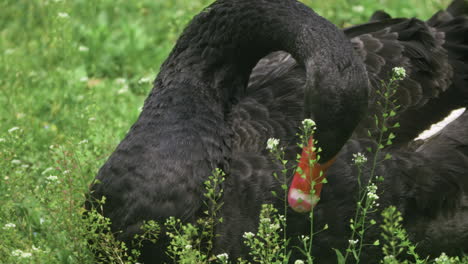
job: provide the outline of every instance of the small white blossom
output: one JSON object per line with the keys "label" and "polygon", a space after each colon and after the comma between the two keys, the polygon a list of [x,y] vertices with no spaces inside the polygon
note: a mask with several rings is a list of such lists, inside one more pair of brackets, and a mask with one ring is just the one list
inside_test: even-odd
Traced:
{"label": "small white blossom", "polygon": [[435,259],[435,263],[440,264],[448,263],[449,261],[449,259],[447,255],[446,255],[443,251],[439,257]]}
{"label": "small white blossom", "polygon": [[128,81],[124,78],[119,78],[115,79],[115,82],[118,84],[122,85],[126,83]]}
{"label": "small white blossom", "polygon": [[392,73],[395,79],[399,80],[403,80],[406,76],[406,70],[402,67],[395,67],[392,69]]}
{"label": "small white blossom", "polygon": [[23,250],[17,249],[15,250],[13,250],[11,254],[16,257],[23,258],[29,258],[33,255],[31,253],[22,251]]}
{"label": "small white blossom", "polygon": [[58,15],[59,18],[64,18],[65,19],[69,18],[69,14],[65,12],[59,12]]}
{"label": "small white blossom", "polygon": [[97,119],[95,117],[91,117],[87,120],[91,121],[95,121]]}
{"label": "small white blossom", "polygon": [[349,244],[353,246],[357,244],[359,241],[358,239],[354,240],[349,240]]}
{"label": "small white blossom", "polygon": [[78,49],[80,52],[88,52],[89,50],[89,48],[85,46],[80,45]]}
{"label": "small white blossom", "polygon": [[216,256],[216,257],[221,260],[228,260],[228,254],[227,253],[223,253]]}
{"label": "small white blossom", "polygon": [[18,127],[13,127],[8,130],[9,133],[14,133],[12,132],[16,131],[21,129]]}
{"label": "small white blossom", "polygon": [[40,249],[40,247],[35,247],[33,244],[32,249],[34,251],[39,251]]}
{"label": "small white blossom", "polygon": [[278,139],[273,138],[269,138],[267,142],[267,145],[266,149],[271,150],[273,150],[277,148],[279,144],[280,140]]}
{"label": "small white blossom", "polygon": [[21,161],[16,159],[15,159],[10,162],[13,164],[21,164]]}
{"label": "small white blossom", "polygon": [[13,223],[8,223],[2,228],[6,230],[9,229],[15,228],[17,226]]}
{"label": "small white blossom", "polygon": [[46,180],[50,182],[54,182],[58,180],[58,177],[53,175],[49,175],[51,176],[46,177]]}
{"label": "small white blossom", "polygon": [[55,169],[53,167],[49,167],[47,168],[42,172],[40,173],[43,175]]}
{"label": "small white blossom", "polygon": [[124,85],[122,88],[117,91],[117,94],[123,94],[128,92],[129,91],[129,87],[128,85]]}
{"label": "small white blossom", "polygon": [[301,239],[304,241],[306,241],[310,239],[310,237],[308,236],[301,235]]}
{"label": "small white blossom", "polygon": [[317,126],[316,125],[316,123],[311,119],[305,119],[302,121],[302,125],[306,128],[309,128]]}
{"label": "small white blossom", "polygon": [[30,258],[32,255],[32,253],[28,252],[24,252],[21,254],[21,258]]}
{"label": "small white blossom", "polygon": [[86,77],[82,77],[78,80],[81,82],[86,82],[90,79],[89,78],[85,76]]}
{"label": "small white blossom", "polygon": [[23,252],[22,250],[18,249],[14,250],[13,250],[11,254],[14,256],[18,257],[19,255],[20,257]]}
{"label": "small white blossom", "polygon": [[280,225],[276,223],[275,224],[271,224],[270,227],[270,229],[275,230],[276,230],[280,229]]}
{"label": "small white blossom", "polygon": [[41,217],[39,220],[41,221],[39,221],[41,225],[45,222],[45,219]]}
{"label": "small white blossom", "polygon": [[359,152],[354,154],[353,153],[353,157],[352,161],[357,165],[360,165],[365,163],[366,161],[367,163],[367,157],[363,154]]}
{"label": "small white blossom", "polygon": [[247,239],[251,238],[255,236],[256,235],[251,232],[245,232],[243,235],[243,237]]}
{"label": "small white blossom", "polygon": [[139,84],[150,83],[152,79],[153,78],[147,77],[142,77],[138,82]]}
{"label": "small white blossom", "polygon": [[187,249],[191,249],[192,247],[192,245],[188,244],[184,247]]}
{"label": "small white blossom", "polygon": [[355,5],[357,6],[353,6],[352,9],[354,12],[361,13],[365,10],[364,6],[360,5]]}
{"label": "small white blossom", "polygon": [[299,259],[295,261],[294,264],[304,264],[304,261]]}

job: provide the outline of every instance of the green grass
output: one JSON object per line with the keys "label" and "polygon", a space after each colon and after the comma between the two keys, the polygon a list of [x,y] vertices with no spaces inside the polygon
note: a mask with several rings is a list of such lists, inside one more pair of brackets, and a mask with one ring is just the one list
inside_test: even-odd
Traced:
{"label": "green grass", "polygon": [[[82,0],[69,1],[51,0],[32,1],[26,0],[2,0],[0,4],[0,226],[0,263],[90,263],[92,257],[86,245],[85,232],[81,217],[82,203],[89,184],[101,166],[135,120],[161,64],[170,51],[183,27],[191,17],[212,1],[176,0],[172,1]],[[341,26],[364,22],[374,10],[384,9],[394,16],[415,16],[427,18],[438,9],[447,5],[449,0],[338,0],[318,1],[306,0],[320,14]],[[10,222],[16,227],[4,227]]]}

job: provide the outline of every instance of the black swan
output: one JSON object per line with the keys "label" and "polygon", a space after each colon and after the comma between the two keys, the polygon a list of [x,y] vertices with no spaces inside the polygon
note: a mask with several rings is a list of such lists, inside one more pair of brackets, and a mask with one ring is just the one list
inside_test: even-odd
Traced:
{"label": "black swan", "polygon": [[[421,107],[440,93],[451,90],[448,85],[454,83],[451,62],[460,60],[446,52],[442,31],[449,33],[460,25],[451,18],[440,23],[444,26],[432,28],[417,19],[380,21],[345,30],[345,34],[299,2],[292,0],[218,0],[197,16],[187,27],[161,69],[139,118],[99,172],[97,179],[101,182],[91,186],[91,197],[97,199],[106,196],[103,214],[112,220],[112,231],[122,230],[117,239],[129,242],[138,231],[143,220],[163,221],[171,215],[191,222],[201,215],[203,208],[203,183],[216,167],[226,171],[222,212],[223,224],[217,226],[218,237],[215,242],[215,252],[226,253],[233,257],[244,256],[248,253],[242,242],[242,233],[256,230],[261,203],[278,203],[278,199],[270,195],[272,190],[281,191],[280,185],[271,175],[279,167],[270,158],[265,147],[268,137],[278,138],[288,146],[287,156],[293,159],[299,150],[294,147],[298,125],[305,118],[313,118],[319,126],[315,136],[323,150],[321,162],[326,163],[332,160],[350,137],[366,112],[368,101],[373,111],[373,91],[368,84],[375,84],[378,78],[386,77],[392,66],[404,66],[410,72],[424,72],[423,77],[414,79],[412,85],[401,85],[408,98],[405,109]],[[167,261],[164,254],[166,239],[163,235],[158,245],[145,245],[142,252],[142,261],[149,264]],[[303,215],[291,212],[291,234],[307,232],[302,227],[306,221]],[[432,80],[438,84],[429,86],[429,92],[412,89],[417,81]],[[282,49],[292,55],[276,52],[257,63],[266,54]],[[440,61],[433,62],[428,54],[436,53]],[[458,44],[459,39],[454,37],[446,42]],[[345,161],[340,157],[335,168]],[[340,232],[345,229],[344,224],[335,231]],[[319,214],[322,202],[317,206]],[[414,45],[417,52],[411,52]]]}

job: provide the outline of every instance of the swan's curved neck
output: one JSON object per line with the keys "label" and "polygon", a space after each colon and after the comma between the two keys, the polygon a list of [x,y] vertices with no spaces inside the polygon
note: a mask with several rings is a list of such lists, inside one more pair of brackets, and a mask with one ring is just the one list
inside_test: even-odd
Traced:
{"label": "swan's curved neck", "polygon": [[[327,160],[334,156],[348,138],[361,118],[367,104],[367,79],[363,64],[355,55],[349,41],[339,29],[296,0],[218,0],[193,19],[184,31],[170,55],[163,65],[155,82],[155,86],[146,103],[141,118],[153,116],[157,104],[160,112],[166,107],[166,114],[174,118],[183,118],[191,121],[185,126],[196,125],[196,119],[211,119],[207,115],[222,114],[216,118],[223,120],[236,96],[244,92],[252,69],[260,58],[273,51],[280,50],[288,51],[301,64],[307,69],[307,84],[305,88],[305,109],[304,118],[313,118],[319,126],[315,137],[323,148],[322,159]],[[180,102],[176,105],[173,99],[178,96],[192,97],[197,104]],[[206,121],[217,126],[213,131],[227,125],[222,122]],[[208,134],[199,136],[213,140],[213,134],[206,129]],[[200,104],[210,109],[202,112]],[[216,135],[217,140],[222,140],[223,135]],[[184,112],[173,107],[184,107]]]}
{"label": "swan's curved neck", "polygon": [[252,69],[260,58],[273,51],[280,50],[288,51],[301,64],[306,68],[307,81],[304,118],[314,118],[318,125],[317,138],[320,144],[326,145],[321,158],[329,159],[337,152],[348,138],[361,118],[367,104],[367,79],[363,64],[355,55],[349,42],[342,32],[329,22],[316,14],[309,8],[294,0],[218,0],[193,19],[183,33],[167,60],[162,66],[154,89],[169,90],[178,89],[177,83],[186,82],[200,88],[199,95],[209,97],[212,102],[219,106],[219,110],[225,113],[229,112],[230,106],[235,97],[244,92]]}

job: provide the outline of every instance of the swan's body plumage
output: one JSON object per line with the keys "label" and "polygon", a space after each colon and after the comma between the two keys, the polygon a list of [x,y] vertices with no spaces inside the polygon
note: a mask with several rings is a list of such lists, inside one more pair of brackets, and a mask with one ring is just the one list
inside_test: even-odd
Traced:
{"label": "swan's body plumage", "polygon": [[[385,13],[374,16],[374,22],[340,31],[298,2],[291,0],[260,1],[238,0],[218,0],[199,15],[189,24],[161,69],[139,118],[99,172],[97,178],[100,183],[92,185],[92,199],[106,198],[103,214],[112,220],[112,231],[119,230],[118,239],[129,242],[144,220],[164,221],[170,215],[191,222],[201,216],[203,209],[203,183],[216,167],[227,172],[221,215],[225,221],[216,227],[214,253],[228,253],[230,257],[247,256],[247,250],[242,242],[242,233],[256,230],[261,204],[268,203],[283,205],[270,191],[282,192],[281,184],[271,176],[280,166],[271,159],[265,147],[268,138],[278,138],[286,149],[286,157],[292,161],[301,150],[296,146],[298,128],[304,118],[314,118],[318,125],[317,137],[324,150],[323,159],[328,160],[335,156],[352,134],[354,139],[346,144],[336,163],[330,170],[330,184],[326,185],[316,212],[319,225],[333,220],[333,227],[318,238],[316,256],[325,260],[332,254],[330,247],[341,248],[346,241],[347,223],[354,207],[349,195],[354,192],[354,171],[349,165],[349,155],[369,143],[360,139],[366,128],[372,129],[364,115],[368,103],[373,114],[378,111],[375,92],[380,86],[380,80],[388,78],[392,67],[403,65],[411,75],[402,83],[398,97],[403,110],[396,118],[403,123],[411,120],[415,112],[432,103],[448,109],[467,103],[466,98],[441,104],[454,96],[466,95],[466,73],[459,67],[466,67],[466,57],[457,57],[459,46],[466,48],[468,44],[459,38],[445,39],[456,28],[468,29],[465,17],[443,21],[437,18],[427,23],[414,19],[388,19]],[[389,204],[418,196],[416,184],[397,190],[389,182],[401,183],[406,172],[388,170],[387,192]],[[151,264],[167,261],[164,251],[168,239],[163,234],[157,245],[145,245],[141,260]],[[289,211],[288,230],[291,236],[308,233],[307,216]],[[421,154],[408,153],[389,164],[404,163],[408,169],[432,160]],[[407,144],[414,131],[407,132],[401,127],[402,144]],[[427,126],[424,122],[412,130],[421,132]],[[401,210],[409,210],[414,205],[398,204]],[[430,114],[429,119],[438,119],[438,110]],[[420,172],[421,182],[430,181]],[[427,152],[434,154],[438,148]],[[275,29],[274,34],[267,29]]]}

